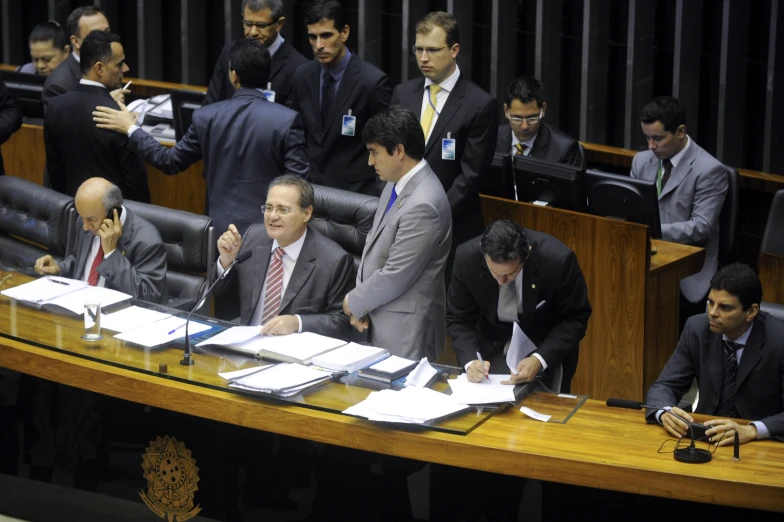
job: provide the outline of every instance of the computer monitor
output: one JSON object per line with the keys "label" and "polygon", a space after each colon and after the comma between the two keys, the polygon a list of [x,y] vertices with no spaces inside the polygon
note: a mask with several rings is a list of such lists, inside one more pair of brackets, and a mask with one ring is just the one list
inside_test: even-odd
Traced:
{"label": "computer monitor", "polygon": [[526,202],[543,202],[552,207],[576,211],[583,211],[586,207],[583,186],[583,168],[544,160],[523,155],[514,155],[514,174],[517,184],[518,200]]}
{"label": "computer monitor", "polygon": [[590,212],[596,215],[624,220],[648,225],[650,229],[650,235],[652,239],[660,239],[662,235],[658,199],[658,194],[655,180],[649,181],[592,169],[588,169],[585,175],[586,193]]}
{"label": "computer monitor", "polygon": [[515,200],[516,198],[516,192],[511,157],[509,153],[502,153],[496,152],[493,157],[489,171],[481,177],[481,192],[486,195]]}
{"label": "computer monitor", "polygon": [[175,132],[176,141],[180,141],[191,125],[193,112],[201,107],[206,93],[186,90],[173,90],[171,94],[172,115]]}
{"label": "computer monitor", "polygon": [[44,83],[47,76],[6,71],[0,71],[0,75],[8,90],[9,96],[15,99],[16,105],[20,107],[25,117],[29,119],[44,119],[43,106],[41,98]]}

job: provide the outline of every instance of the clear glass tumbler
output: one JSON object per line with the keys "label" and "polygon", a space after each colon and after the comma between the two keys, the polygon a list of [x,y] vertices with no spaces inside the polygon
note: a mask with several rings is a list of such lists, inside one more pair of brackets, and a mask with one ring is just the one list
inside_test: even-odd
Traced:
{"label": "clear glass tumbler", "polygon": [[97,301],[86,301],[84,304],[84,313],[85,333],[81,338],[86,341],[98,341],[102,339],[100,324],[101,307],[101,303]]}

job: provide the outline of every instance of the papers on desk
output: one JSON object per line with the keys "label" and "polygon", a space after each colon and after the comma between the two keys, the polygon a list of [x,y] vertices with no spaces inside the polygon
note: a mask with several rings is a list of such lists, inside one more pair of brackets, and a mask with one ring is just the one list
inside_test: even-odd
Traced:
{"label": "papers on desk", "polygon": [[513,374],[517,373],[516,369],[518,362],[527,357],[538,348],[527,336],[520,327],[516,321],[513,325],[512,339],[507,353],[506,360],[508,366]]}
{"label": "papers on desk", "polygon": [[83,281],[54,276],[46,276],[25,284],[0,292],[1,294],[38,309],[43,308],[56,312],[61,312],[65,311],[79,315],[83,314],[85,301],[99,301],[103,308],[131,299],[130,295],[106,288],[90,286]]}
{"label": "papers on desk", "polygon": [[466,374],[460,374],[457,379],[453,379],[447,380],[452,390],[452,395],[459,402],[467,404],[485,404],[515,401],[514,389],[514,385],[506,385],[500,383],[510,378],[510,375],[503,375],[489,374],[489,382],[486,380],[479,383],[475,383],[468,381]]}
{"label": "papers on desk", "polygon": [[[173,110],[171,100],[170,98],[165,101],[148,110],[147,113],[153,116],[164,119],[173,120]],[[150,102],[153,102],[152,98]]]}
{"label": "papers on desk", "polygon": [[269,365],[226,373],[218,375],[229,379],[229,387],[250,391],[270,393],[285,397],[292,396],[311,388],[331,378],[331,373],[294,363],[283,363],[275,365]]}
{"label": "papers on desk", "polygon": [[[219,345],[229,349],[259,358],[282,362],[291,362],[301,364],[310,364],[315,356],[347,344],[345,341],[307,332],[282,336],[273,336],[259,335],[259,326],[254,327],[234,327],[197,345],[201,346],[209,344]],[[241,340],[245,335],[249,334],[251,330],[237,330],[237,328],[255,328],[255,335]],[[224,342],[227,337],[220,337],[226,333],[229,337],[229,342]]]}
{"label": "papers on desk", "polygon": [[468,405],[459,403],[454,397],[443,394],[428,388],[410,387],[398,391],[386,390],[371,393],[365,400],[345,410],[346,414],[362,417],[375,421],[414,424],[424,424],[447,416],[468,409]]}
{"label": "papers on desk", "polygon": [[171,317],[171,315],[153,310],[136,306],[134,305],[108,315],[101,313],[101,328],[121,333],[135,329]]}
{"label": "papers on desk", "polygon": [[252,338],[258,336],[260,331],[260,326],[236,326],[227,329],[208,339],[197,344],[196,346],[199,347],[210,345],[219,345],[223,346],[240,345]]}
{"label": "papers on desk", "polygon": [[[185,334],[185,319],[171,316],[165,319],[118,334],[114,336],[117,339],[150,348],[162,345],[177,339],[184,338]],[[210,329],[210,325],[200,323],[196,321],[190,321],[188,328],[189,335],[193,335]]]}
{"label": "papers on desk", "polygon": [[420,363],[411,372],[408,376],[405,382],[405,387],[417,387],[424,388],[438,372],[430,365],[426,357],[421,359]]}
{"label": "papers on desk", "polygon": [[376,347],[360,345],[352,342],[338,348],[334,349],[313,357],[312,362],[316,366],[335,371],[352,373],[389,357],[389,352],[385,349]]}
{"label": "papers on desk", "polygon": [[362,377],[383,382],[390,383],[411,372],[418,363],[416,361],[392,355],[391,356],[360,371],[359,374]]}

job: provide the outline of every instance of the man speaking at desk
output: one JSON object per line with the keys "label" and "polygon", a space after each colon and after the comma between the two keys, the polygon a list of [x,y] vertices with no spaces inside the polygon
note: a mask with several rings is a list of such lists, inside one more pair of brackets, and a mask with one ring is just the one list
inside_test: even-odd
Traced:
{"label": "man speaking at desk", "polygon": [[[75,237],[64,261],[58,265],[49,254],[36,260],[35,271],[42,275],[56,275],[83,280],[94,286],[102,286],[129,294],[135,298],[153,302],[163,302],[166,297],[166,250],[157,229],[151,224],[135,214],[124,206],[121,192],[117,186],[102,178],[91,178],[80,185],[74,200],[79,217]],[[80,224],[82,229],[81,236],[77,228]]]}
{"label": "man speaking at desk", "polygon": [[[784,324],[759,309],[762,296],[762,286],[756,274],[747,264],[731,264],[718,271],[711,280],[706,312],[689,318],[674,353],[649,391],[646,403],[663,409],[647,411],[647,422],[658,422],[671,434],[679,438],[688,436],[687,425],[665,411],[663,407],[671,407],[673,412],[692,422],[692,416],[676,406],[696,377],[699,388],[699,398],[696,413],[723,417],[703,423],[711,427],[706,433],[712,443],[732,445],[736,429],[741,443],[753,440],[784,436]],[[749,419],[753,421],[747,424],[735,422],[732,418]]]}

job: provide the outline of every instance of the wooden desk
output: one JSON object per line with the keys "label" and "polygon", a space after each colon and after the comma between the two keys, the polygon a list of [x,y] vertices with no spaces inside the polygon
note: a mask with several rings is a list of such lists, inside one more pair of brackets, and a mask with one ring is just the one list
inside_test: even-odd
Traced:
{"label": "wooden desk", "polygon": [[[315,441],[386,454],[525,477],[617,491],[784,512],[784,445],[769,441],[753,442],[742,447],[742,461],[735,462],[730,447],[718,449],[711,463],[695,467],[675,462],[670,454],[657,454],[659,446],[666,437],[661,427],[644,423],[642,412],[606,408],[600,401],[589,401],[565,424],[540,423],[523,416],[515,407],[493,416],[466,436],[432,431],[396,429],[351,417],[288,404],[269,402],[177,379],[193,378],[194,372],[217,373],[218,367],[208,367],[210,358],[196,356],[196,366],[186,368],[171,363],[166,377],[154,371],[136,371],[125,368],[128,358],[144,352],[120,344],[108,349],[97,347],[106,362],[99,362],[89,355],[75,355],[64,348],[75,343],[83,328],[80,321],[25,309],[23,313],[38,316],[37,324],[60,350],[25,341],[25,325],[11,320],[22,308],[14,309],[4,296],[0,300],[0,366],[94,392],[199,417]],[[179,351],[166,350],[147,352],[150,368],[157,368],[158,362],[179,358]]]}
{"label": "wooden desk", "polygon": [[572,383],[572,391],[601,400],[616,396],[641,401],[674,350],[679,336],[679,280],[699,271],[704,261],[704,249],[656,240],[652,242],[657,254],[649,255],[647,226],[486,196],[481,196],[486,225],[500,219],[509,219],[529,228],[553,235],[575,251],[588,286],[589,298],[593,311],[585,338],[581,343],[578,368]]}

